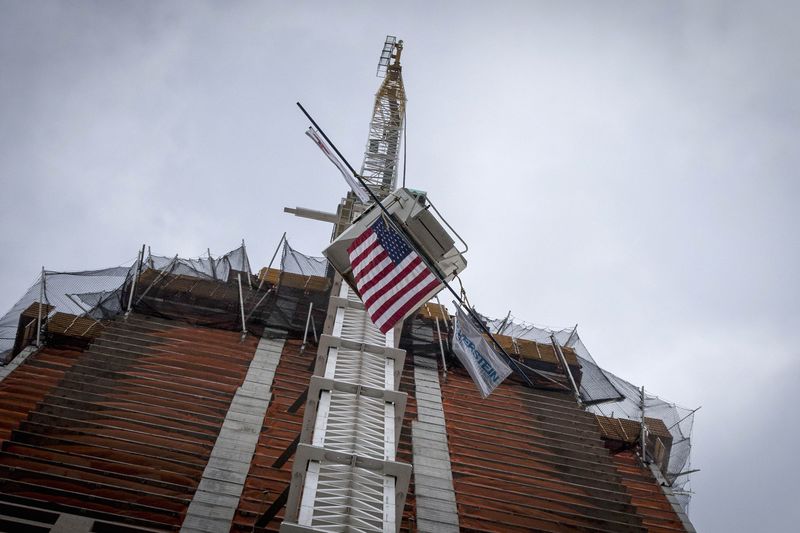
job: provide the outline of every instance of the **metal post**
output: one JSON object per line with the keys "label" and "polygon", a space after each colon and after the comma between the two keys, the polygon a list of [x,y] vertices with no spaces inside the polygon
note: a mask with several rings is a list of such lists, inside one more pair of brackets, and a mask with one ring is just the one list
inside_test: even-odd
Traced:
{"label": "metal post", "polygon": [[161,279],[171,272],[175,265],[178,260],[178,255],[177,253],[167,266],[158,275],[145,290],[136,301],[137,305]]}
{"label": "metal post", "polygon": [[37,327],[36,346],[39,347],[41,346],[42,313],[42,309],[45,290],[45,270],[43,266],[41,275],[40,288],[40,294],[38,310],[37,323]]}
{"label": "metal post", "polygon": [[207,248],[207,251],[209,259],[213,279],[217,281],[217,278],[215,264],[214,260],[210,252],[210,248]]}
{"label": "metal post", "polygon": [[249,321],[250,318],[255,311],[262,303],[267,297],[273,291],[274,287],[266,291],[264,294],[254,306],[246,316],[246,320],[244,321]]}
{"label": "metal post", "polygon": [[141,271],[142,265],[144,258],[144,254],[145,246],[143,243],[142,249],[137,258],[137,262],[136,267],[131,285],[127,308],[124,316],[127,320],[132,308],[133,299],[138,278]]}
{"label": "metal post", "polygon": [[79,316],[86,316],[90,309],[85,309],[83,305],[80,301],[76,299],[74,295],[65,293],[65,296],[71,300],[82,312]]}
{"label": "metal post", "polygon": [[248,277],[247,275],[248,284],[249,288],[252,288],[251,272],[250,271],[249,259],[247,256],[246,248],[244,239],[242,239],[242,250],[243,254],[242,259],[242,270],[244,273],[245,264],[245,260],[247,260],[247,264],[248,270],[247,269]]}
{"label": "metal post", "polygon": [[318,336],[315,325],[315,322],[312,318],[311,322],[311,326],[313,337],[314,335],[315,344],[318,344],[319,342]]}
{"label": "metal post", "polygon": [[[286,236],[286,232],[284,232],[272,257],[267,267],[267,271],[270,269],[273,263],[282,244],[285,240]],[[265,277],[261,279],[259,285],[258,290],[261,290],[263,284],[266,277],[266,274]]]}
{"label": "metal post", "polygon": [[576,338],[577,340],[577,330],[578,324],[576,324],[567,340],[564,344],[564,346],[571,347],[572,347],[572,341],[573,343]]}
{"label": "metal post", "polygon": [[[445,345],[449,352],[451,349],[449,339],[450,333],[449,320],[444,320],[445,327],[445,331],[446,335],[445,340]],[[437,295],[435,297],[437,304],[447,312],[446,308],[443,307]],[[447,314],[449,315],[449,311]]]}
{"label": "metal post", "polygon": [[307,335],[311,318],[311,315],[313,307],[313,302],[310,302],[307,317],[303,338],[303,342],[301,346],[300,353],[304,353],[307,337]]}
{"label": "metal post", "polygon": [[444,349],[441,336],[441,331],[439,322],[438,317],[434,317],[438,336],[438,340],[440,348],[443,370],[443,377],[445,384],[447,381],[447,369]]}
{"label": "metal post", "polygon": [[582,404],[579,391],[568,364],[559,344],[558,343],[555,338],[555,336],[552,332],[550,335],[551,342],[563,366],[571,384],[575,397],[579,405]]}
{"label": "metal post", "polygon": [[641,445],[641,458],[644,463],[647,463],[646,456],[646,435],[645,412],[645,390],[643,385],[641,388],[641,397],[640,401],[641,413],[640,437]]}
{"label": "metal post", "polygon": [[504,329],[507,327],[511,314],[511,310],[509,310],[509,312],[500,325],[497,329],[497,334],[503,334]]}
{"label": "metal post", "polygon": [[692,410],[686,415],[673,424],[666,430],[670,431],[674,427],[682,422],[687,418],[697,412],[703,406],[699,406],[699,407]]}
{"label": "metal post", "polygon": [[238,291],[239,295],[240,309],[242,321],[242,340],[245,338],[247,333],[244,306],[242,289],[241,276],[241,272],[237,273]]}
{"label": "metal post", "polygon": [[675,474],[667,474],[666,478],[667,477],[668,477],[670,482],[671,487],[675,480],[679,477],[687,475],[701,471],[701,469],[691,469],[686,471],[685,471]]}

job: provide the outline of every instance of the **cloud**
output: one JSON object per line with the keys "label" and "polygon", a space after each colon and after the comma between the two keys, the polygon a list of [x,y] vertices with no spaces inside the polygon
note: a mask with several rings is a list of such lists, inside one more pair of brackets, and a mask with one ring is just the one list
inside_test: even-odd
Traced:
{"label": "cloud", "polygon": [[355,3],[286,5],[272,2],[133,4],[95,2],[5,3],[0,8],[0,159],[0,248],[0,307],[9,308],[44,265],[57,271],[96,268],[132,261],[143,241],[162,255],[220,255],[246,238],[253,266],[266,264],[284,230],[298,250],[317,254],[328,240],[329,227],[281,214],[284,205],[333,210],[346,185],[302,133],[307,125],[293,104],[302,100],[357,168],[361,159],[377,80],[373,71],[385,31],[405,39],[404,73],[408,95],[408,185],[425,190],[471,246],[463,282],[480,311],[563,328],[576,324],[599,364],[659,395],[690,407],[704,405],[697,418],[697,496],[691,512],[702,529],[747,531],[746,525],[725,522],[731,508],[748,508],[753,521],[789,529],[790,513],[768,512],[768,497],[792,493],[779,473],[795,433],[770,432],[785,453],[762,456],[763,470],[747,472],[775,491],[724,490],[769,427],[761,415],[788,416],[789,376],[797,377],[799,252],[796,215],[800,76],[796,4],[760,6],[745,2],[574,3],[569,6],[532,2],[486,4],[407,3],[403,8]]}

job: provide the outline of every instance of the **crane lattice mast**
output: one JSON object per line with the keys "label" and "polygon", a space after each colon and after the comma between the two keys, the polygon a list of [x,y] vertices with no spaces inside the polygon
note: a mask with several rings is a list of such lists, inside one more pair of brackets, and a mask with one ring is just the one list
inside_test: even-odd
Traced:
{"label": "crane lattice mast", "polygon": [[397,41],[395,37],[387,36],[378,65],[377,76],[385,78],[376,95],[361,174],[367,184],[381,200],[396,188],[402,135],[405,119],[406,96],[402,76],[400,58],[403,47],[403,40]]}

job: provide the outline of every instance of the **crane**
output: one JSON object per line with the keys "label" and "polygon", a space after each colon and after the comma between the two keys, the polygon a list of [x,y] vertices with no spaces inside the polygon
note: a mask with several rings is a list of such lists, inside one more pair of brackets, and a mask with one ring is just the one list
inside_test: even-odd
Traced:
{"label": "crane", "polygon": [[[398,460],[398,446],[408,394],[399,390],[406,352],[398,348],[403,319],[413,313],[417,303],[426,301],[443,287],[437,280],[450,280],[467,265],[446,228],[437,220],[438,212],[422,190],[396,189],[406,101],[400,62],[403,43],[390,35],[385,41],[378,65],[378,76],[384,78],[375,97],[366,148],[358,186],[370,190],[372,203],[351,189],[339,205],[336,214],[310,213],[310,217],[335,223],[332,242],[323,252],[335,271],[324,333],[320,338],[314,372],[310,381],[301,434],[298,440],[290,487],[286,495],[286,511],[280,531],[284,533],[297,533],[313,531],[367,531],[395,533],[399,530],[411,475],[411,465]],[[387,303],[362,302],[348,249],[356,238],[370,230],[377,244],[377,232],[391,226],[397,229],[395,238],[404,239],[408,261],[423,261],[410,255],[412,245],[425,260],[418,267],[427,281],[413,285],[413,290],[402,292],[390,283],[418,272],[383,249],[384,258],[373,263],[383,265],[381,275],[372,276],[376,282],[386,282]],[[380,327],[375,324],[373,308],[392,309]],[[393,241],[385,245],[398,255],[403,246]],[[310,116],[306,114],[323,137],[327,138]],[[378,244],[371,249],[378,254]]]}
{"label": "crane", "polygon": [[405,119],[406,97],[402,76],[402,68],[400,59],[403,48],[403,41],[387,35],[377,68],[377,76],[384,78],[375,98],[368,138],[360,174],[369,187],[379,199],[383,199],[396,188],[397,182],[401,142]]}
{"label": "crane", "polygon": [[[318,347],[317,363],[310,383],[302,430],[296,452],[291,484],[286,497],[286,513],[280,530],[285,533],[316,531],[368,531],[395,533],[399,528],[411,474],[411,465],[397,461],[397,450],[407,396],[399,387],[405,352],[397,348],[399,328],[383,333],[371,322],[357,293],[337,274],[334,281],[328,312],[330,317]],[[400,58],[402,42],[388,36],[380,57],[377,74],[385,78],[376,95],[361,174],[365,185],[380,200],[392,194],[396,186],[406,98],[401,75]],[[353,221],[370,209],[350,190],[334,214],[327,217],[311,214],[313,218],[334,222],[334,238],[349,229]]]}

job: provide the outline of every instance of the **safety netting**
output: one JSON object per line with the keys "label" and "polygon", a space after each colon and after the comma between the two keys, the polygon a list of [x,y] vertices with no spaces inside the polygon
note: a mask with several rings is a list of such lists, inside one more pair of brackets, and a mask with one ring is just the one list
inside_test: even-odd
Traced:
{"label": "safety netting", "polygon": [[573,348],[581,365],[582,377],[580,385],[580,397],[587,410],[602,417],[619,418],[641,422],[643,418],[659,419],[663,422],[672,437],[669,459],[666,463],[666,470],[662,472],[676,497],[687,513],[691,494],[690,484],[691,458],[691,438],[695,410],[685,408],[646,392],[642,400],[642,389],[602,368],[596,363],[578,334],[577,325],[571,328],[553,329],[515,321],[510,314],[504,319],[494,319],[483,317],[487,326],[493,334],[502,334],[517,339],[525,339],[545,344],[551,344],[551,334],[560,345]]}
{"label": "safety netting", "polygon": [[[130,311],[186,321],[198,325],[231,329],[261,336],[269,328],[295,337],[305,332],[307,324],[313,333],[321,331],[325,317],[325,306],[330,288],[325,259],[300,253],[283,240],[283,250],[279,267],[270,270],[273,276],[257,276],[252,273],[245,244],[219,257],[207,256],[197,258],[157,255],[147,251],[131,265],[89,271],[69,272],[43,271],[37,280],[0,320],[0,361],[6,363],[21,347],[14,352],[21,320],[31,322],[27,327],[36,326],[33,321],[44,323],[58,312],[91,319],[99,323]],[[39,302],[45,315],[31,318],[24,313]]]}
{"label": "safety netting", "polygon": [[268,330],[284,335],[299,336],[305,333],[307,324],[312,333],[321,331],[325,317],[325,305],[330,291],[330,280],[325,276],[324,259],[298,252],[283,238],[280,265],[275,268],[266,267],[257,276],[252,272],[244,245],[219,258],[182,259],[177,257],[151,256],[143,264],[144,270],[138,275],[131,306],[135,311],[165,318],[177,318],[198,325],[240,331],[244,334],[263,335]]}
{"label": "safety netting", "polygon": [[40,302],[53,307],[47,314],[59,312],[83,316],[87,315],[97,318],[109,317],[122,311],[122,303],[119,298],[119,289],[133,277],[133,267],[119,266],[104,269],[74,272],[43,271],[37,280],[0,320],[0,360],[6,361],[13,350],[22,313],[33,304]]}
{"label": "safety netting", "polygon": [[149,269],[158,271],[167,272],[173,275],[182,275],[204,279],[209,279],[224,282],[231,281],[231,274],[237,272],[245,273],[252,275],[250,264],[245,245],[241,246],[215,259],[210,253],[206,257],[192,258],[181,258],[177,255],[172,257],[152,255],[149,251],[143,263],[143,270]]}
{"label": "safety netting", "polygon": [[328,277],[328,271],[329,265],[327,261],[324,257],[317,257],[306,255],[292,248],[286,240],[283,245],[281,264],[281,271],[286,273],[297,274],[303,276]]}

